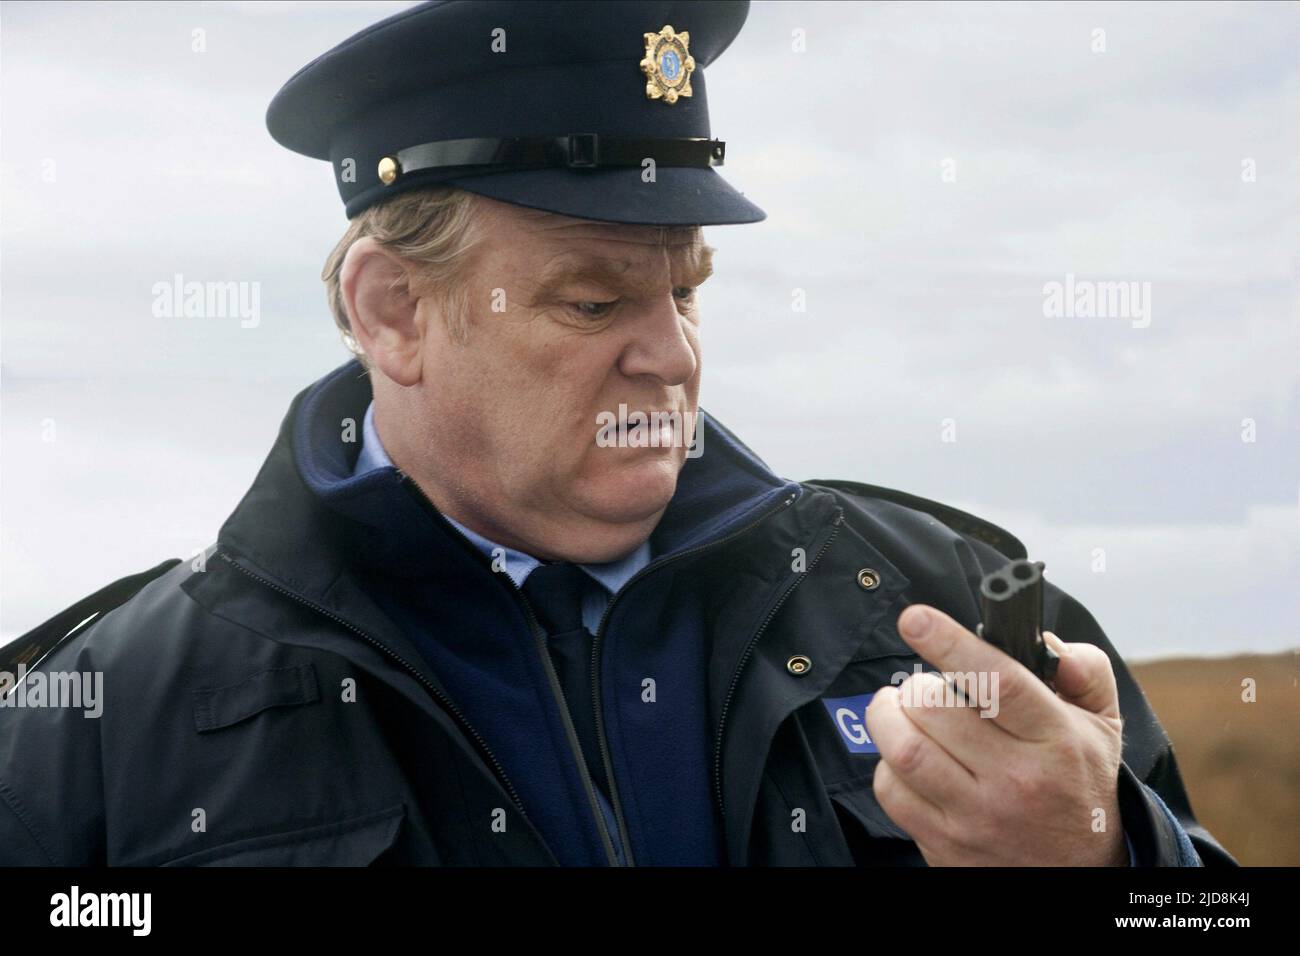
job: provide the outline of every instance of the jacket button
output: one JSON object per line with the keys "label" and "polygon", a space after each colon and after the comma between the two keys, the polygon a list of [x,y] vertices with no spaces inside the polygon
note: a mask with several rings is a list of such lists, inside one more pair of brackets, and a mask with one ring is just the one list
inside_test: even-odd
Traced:
{"label": "jacket button", "polygon": [[786,666],[788,671],[795,676],[803,676],[810,672],[812,668],[812,661],[807,655],[793,655],[787,661]]}
{"label": "jacket button", "polygon": [[880,582],[880,575],[874,569],[864,568],[859,571],[857,577],[858,584],[865,590],[873,590],[879,586]]}

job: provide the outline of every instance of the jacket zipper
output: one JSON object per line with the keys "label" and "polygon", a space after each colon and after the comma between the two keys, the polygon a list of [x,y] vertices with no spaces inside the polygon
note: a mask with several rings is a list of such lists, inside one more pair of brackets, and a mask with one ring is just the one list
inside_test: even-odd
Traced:
{"label": "jacket zipper", "polygon": [[625,822],[618,799],[611,758],[605,737],[600,692],[600,649],[606,625],[616,604],[637,580],[657,569],[682,559],[702,553],[735,540],[790,506],[796,499],[798,493],[792,493],[779,504],[743,527],[717,540],[693,547],[679,553],[666,556],[645,566],[628,580],[612,598],[602,615],[592,646],[592,693],[598,742],[606,777],[610,781],[611,801],[625,846],[629,846]]}
{"label": "jacket zipper", "polygon": [[[797,499],[797,493],[791,493],[776,506],[743,527],[721,538],[654,561],[633,575],[611,599],[602,616],[592,643],[592,678],[593,704],[599,751],[610,789],[609,795],[627,865],[636,865],[618,793],[600,705],[599,655],[606,624],[616,604],[635,581],[664,566],[724,545],[740,537],[791,505]],[[592,811],[612,864],[617,864],[604,821],[604,815],[597,804],[594,787],[569,717],[568,708],[542,637],[539,647],[553,692],[560,699],[562,715],[579,769],[587,788]],[[408,482],[431,512],[482,561],[486,558],[460,531],[450,524],[418,485],[404,475],[403,480]],[[507,575],[512,590],[518,595],[535,635],[544,634],[521,591]]]}
{"label": "jacket zipper", "polygon": [[[418,484],[403,472],[401,481],[412,489],[431,515],[468,548],[474,556],[498,577],[504,577],[524,612],[552,693],[558,704],[567,739],[587,795],[590,809],[609,865],[618,866],[617,856],[596,795],[594,782],[586,766],[586,762],[571,717],[570,710],[546,646],[546,635],[521,590],[508,575],[500,575],[494,570],[485,555],[441,513]],[[618,806],[616,794],[610,793],[624,841],[623,847],[627,865],[634,865]],[[615,789],[610,777],[611,792]]]}
{"label": "jacket zipper", "polygon": [[424,686],[435,700],[451,715],[478,747],[482,755],[493,769],[523,820],[529,821],[522,801],[498,760],[479,733],[472,726],[457,705],[404,658],[345,619],[245,567],[223,550],[218,550],[220,557],[243,574],[265,586],[326,617],[354,633],[398,663]]}
{"label": "jacket zipper", "polygon": [[806,569],[798,574],[769,610],[759,628],[750,639],[736,667],[721,709],[715,744],[714,765],[714,780],[715,796],[720,814],[725,817],[726,813],[722,791],[722,749],[727,715],[744,667],[768,625],[793,591],[814,568],[839,533],[843,520],[844,513],[843,508],[838,508],[829,534]]}

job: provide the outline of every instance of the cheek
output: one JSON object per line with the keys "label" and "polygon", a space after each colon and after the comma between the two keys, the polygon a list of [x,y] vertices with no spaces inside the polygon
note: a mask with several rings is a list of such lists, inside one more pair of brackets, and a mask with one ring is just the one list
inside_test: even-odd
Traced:
{"label": "cheek", "polygon": [[698,386],[702,364],[702,345],[699,326],[692,322],[683,322],[683,332],[695,357],[696,365],[696,372],[690,385]]}
{"label": "cheek", "polygon": [[427,378],[426,413],[430,421],[429,426],[440,446],[453,445],[463,454],[488,460],[508,456],[520,441],[522,422],[520,412],[528,406],[520,397],[529,394],[529,388],[520,382],[521,369],[510,364],[511,355],[496,337],[473,332],[469,344],[439,343],[426,363]]}
{"label": "cheek", "polygon": [[505,454],[510,456],[533,472],[572,472],[594,444],[598,427],[597,414],[607,402],[608,367],[593,363],[591,355],[577,355],[567,350],[542,348],[532,352],[523,351],[494,366],[493,384],[489,388],[492,407],[479,412]]}

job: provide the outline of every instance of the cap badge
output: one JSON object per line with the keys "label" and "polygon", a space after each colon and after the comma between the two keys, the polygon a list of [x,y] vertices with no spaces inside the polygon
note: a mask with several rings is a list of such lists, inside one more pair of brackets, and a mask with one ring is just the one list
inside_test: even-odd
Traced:
{"label": "cap badge", "polygon": [[691,96],[690,76],[695,68],[695,62],[688,49],[690,37],[688,32],[675,32],[671,25],[666,25],[657,33],[645,33],[645,57],[639,65],[647,77],[645,92],[648,99],[662,99],[672,105],[681,96]]}

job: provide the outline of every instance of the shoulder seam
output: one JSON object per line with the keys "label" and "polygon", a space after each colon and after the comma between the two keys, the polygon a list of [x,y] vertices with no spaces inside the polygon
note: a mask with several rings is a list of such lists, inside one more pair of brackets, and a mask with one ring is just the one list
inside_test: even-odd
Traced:
{"label": "shoulder seam", "polygon": [[1027,558],[1027,550],[1021,541],[1008,531],[984,519],[948,505],[898,490],[842,479],[810,479],[803,484],[822,486],[857,496],[880,499],[931,515],[958,533],[985,543],[1013,559]]}
{"label": "shoulder seam", "polygon": [[170,558],[150,569],[117,580],[78,601],[0,649],[0,670],[16,671],[19,665],[24,665],[28,671],[35,669],[47,656],[70,639],[84,632],[86,624],[94,625],[111,611],[125,604],[147,585],[181,563],[180,558]]}

